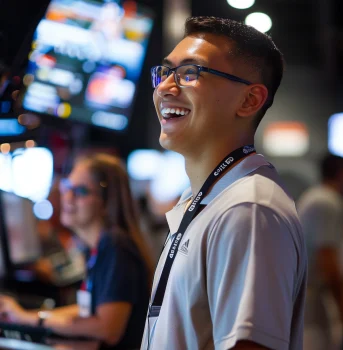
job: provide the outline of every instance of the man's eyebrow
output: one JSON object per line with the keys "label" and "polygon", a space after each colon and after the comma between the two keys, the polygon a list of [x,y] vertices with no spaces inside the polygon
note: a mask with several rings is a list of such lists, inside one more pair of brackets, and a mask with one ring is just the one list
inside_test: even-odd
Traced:
{"label": "man's eyebrow", "polygon": [[[179,64],[180,65],[188,64],[205,65],[206,67],[207,63],[204,59],[203,61],[203,59],[194,57],[195,58],[186,58],[180,61]],[[167,58],[164,58],[162,61],[162,65],[167,65],[165,66],[172,67],[176,65],[172,62],[172,61]]]}
{"label": "man's eyebrow", "polygon": [[171,61],[167,58],[164,58],[162,61],[162,65],[171,66],[173,65]]}

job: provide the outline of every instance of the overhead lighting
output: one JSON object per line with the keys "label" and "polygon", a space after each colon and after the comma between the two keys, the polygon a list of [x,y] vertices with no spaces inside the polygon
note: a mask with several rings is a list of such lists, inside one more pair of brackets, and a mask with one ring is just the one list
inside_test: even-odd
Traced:
{"label": "overhead lighting", "polygon": [[17,196],[28,198],[35,202],[42,200],[47,198],[53,178],[53,155],[49,149],[42,147],[34,147],[32,148],[19,148],[14,151],[12,155],[11,178],[13,191]]}
{"label": "overhead lighting", "polygon": [[233,7],[239,9],[245,9],[249,8],[254,5],[255,1],[256,0],[227,0],[228,4]]}
{"label": "overhead lighting", "polygon": [[263,147],[266,154],[277,157],[299,157],[305,155],[309,150],[310,143],[309,134],[307,127],[304,123],[293,121],[281,121],[279,122],[271,122],[265,129],[263,135]]}
{"label": "overhead lighting", "polygon": [[170,151],[162,152],[155,150],[135,150],[128,156],[128,172],[131,178],[135,180],[142,180],[149,181],[149,192],[153,201],[160,203],[167,203],[178,198],[185,188],[189,187],[189,182],[188,177],[185,171],[184,159],[180,154]]}
{"label": "overhead lighting", "polygon": [[127,163],[128,165],[128,172],[131,178],[138,180],[151,180],[155,175],[158,170],[158,165],[160,161],[161,155],[160,151],[149,149],[140,149],[134,151],[129,155]]}
{"label": "overhead lighting", "polygon": [[53,207],[50,201],[48,200],[43,200],[35,203],[33,207],[33,211],[35,215],[38,219],[44,220],[48,220],[52,217],[53,213]]}
{"label": "overhead lighting", "polygon": [[28,140],[25,142],[25,146],[28,148],[36,147],[35,146],[36,144],[34,140]]}
{"label": "overhead lighting", "polygon": [[248,15],[245,20],[245,24],[249,25],[253,27],[261,32],[266,32],[270,30],[272,26],[272,21],[270,17],[267,14],[259,12],[255,12]]}
{"label": "overhead lighting", "polygon": [[11,146],[9,143],[4,143],[0,145],[0,151],[4,154],[8,154],[10,152]]}
{"label": "overhead lighting", "polygon": [[329,119],[328,124],[328,147],[330,152],[338,156],[343,157],[343,141],[342,137],[343,133],[343,113],[337,113],[332,115]]}

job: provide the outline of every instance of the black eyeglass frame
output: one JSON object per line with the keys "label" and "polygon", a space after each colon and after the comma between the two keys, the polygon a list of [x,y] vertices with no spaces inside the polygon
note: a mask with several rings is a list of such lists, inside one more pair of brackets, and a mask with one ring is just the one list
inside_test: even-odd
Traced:
{"label": "black eyeglass frame", "polygon": [[197,73],[195,81],[196,80],[197,81],[201,72],[205,72],[209,73],[225,78],[229,80],[247,85],[252,85],[253,83],[244,79],[238,77],[234,75],[220,71],[207,67],[199,65],[193,64],[184,64],[179,66],[172,68],[162,65],[158,65],[151,68],[151,76],[153,88],[155,88],[163,81],[161,80],[155,87],[154,80],[154,72],[158,67],[162,67],[167,68],[167,77],[169,77],[171,73],[174,73],[174,79],[176,83],[179,87],[190,87],[193,85],[181,85],[176,77],[176,72],[178,68],[185,66],[192,66],[197,68]]}

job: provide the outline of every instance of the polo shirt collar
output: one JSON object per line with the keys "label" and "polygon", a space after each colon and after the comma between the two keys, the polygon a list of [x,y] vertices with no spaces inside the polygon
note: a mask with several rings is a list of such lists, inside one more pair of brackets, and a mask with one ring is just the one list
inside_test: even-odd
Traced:
{"label": "polo shirt collar", "polygon": [[201,202],[201,204],[206,205],[210,203],[214,198],[226,188],[231,185],[236,181],[246,176],[255,171],[262,166],[269,166],[274,167],[268,162],[267,162],[263,155],[259,154],[255,154],[245,158],[244,160],[234,167],[220,178],[214,185]]}
{"label": "polo shirt collar", "polygon": [[[223,175],[213,186],[206,196],[202,199],[201,204],[206,205],[208,204],[218,195],[226,188],[232,184],[236,181],[246,176],[255,171],[262,166],[268,166],[274,168],[269,162],[267,162],[263,155],[259,154],[254,154],[246,158],[237,165]],[[183,192],[179,201],[175,207],[170,211],[166,213],[167,222],[172,233],[176,232],[178,228],[182,218],[184,209],[184,204],[188,202],[192,196],[192,192],[190,187]]]}

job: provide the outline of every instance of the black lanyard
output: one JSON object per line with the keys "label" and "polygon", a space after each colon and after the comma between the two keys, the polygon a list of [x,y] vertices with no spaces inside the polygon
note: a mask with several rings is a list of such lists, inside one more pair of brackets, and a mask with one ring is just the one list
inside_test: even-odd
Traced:
{"label": "black lanyard", "polygon": [[156,291],[154,299],[149,309],[149,317],[155,317],[159,315],[159,312],[162,305],[167,284],[171,269],[177,253],[182,238],[187,228],[194,218],[199,209],[202,198],[206,195],[208,191],[221,175],[222,175],[234,164],[255,151],[254,145],[248,145],[235,150],[225,157],[217,166],[208,177],[198,193],[195,197],[185,213],[169,250],[160,278]]}

